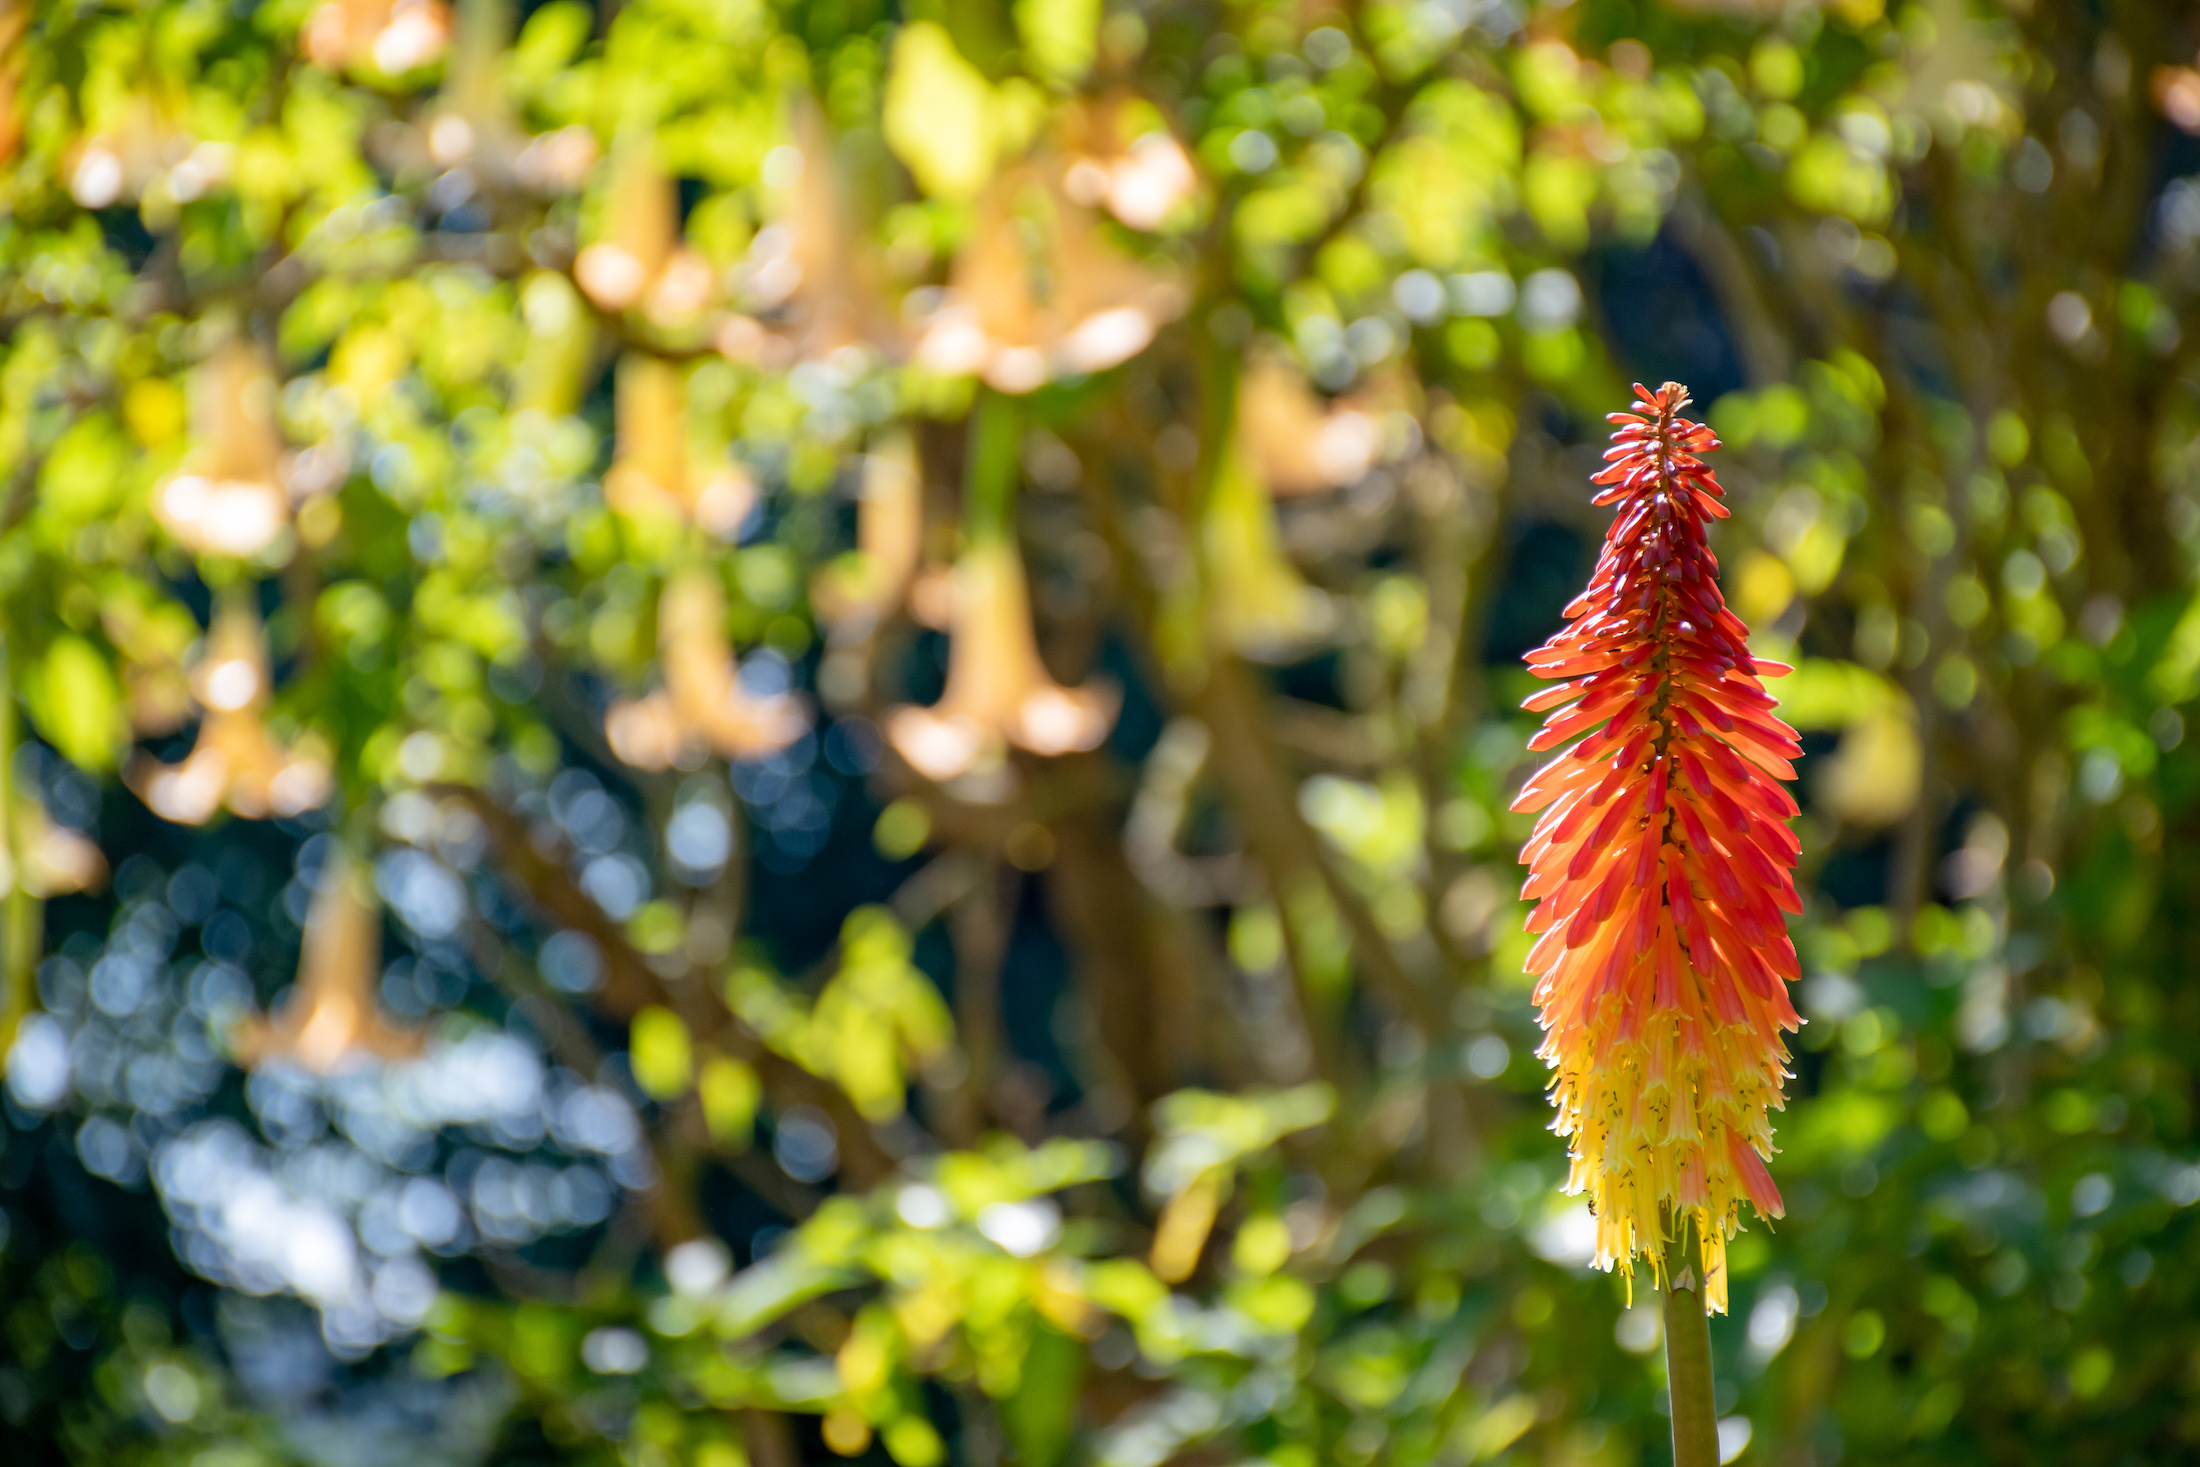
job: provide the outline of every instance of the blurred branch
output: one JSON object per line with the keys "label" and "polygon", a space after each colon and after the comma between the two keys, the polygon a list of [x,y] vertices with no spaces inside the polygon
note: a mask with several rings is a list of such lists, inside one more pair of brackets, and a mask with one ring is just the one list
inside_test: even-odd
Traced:
{"label": "blurred branch", "polygon": [[[1044,875],[1050,911],[1071,943],[1078,976],[1088,988],[1102,1048],[1130,1094],[1133,1132],[1143,1138],[1147,1106],[1189,1079],[1205,1031],[1203,996],[1213,988],[1208,964],[1195,947],[1183,912],[1158,900],[1134,872],[1112,818],[1088,810],[1052,822],[1056,856]],[[1227,1068],[1243,1068],[1236,1055],[1212,1053],[1208,1057]]]}
{"label": "blurred branch", "polygon": [[1169,908],[1180,909],[1233,905],[1254,895],[1239,853],[1192,857],[1177,848],[1193,794],[1208,764],[1213,740],[1206,726],[1195,718],[1179,715],[1168,722],[1145,762],[1136,794],[1125,822],[1121,840],[1123,856],[1148,893]]}
{"label": "blurred branch", "polygon": [[946,1107],[945,1132],[956,1145],[973,1145],[994,1112],[995,1086],[1000,1077],[1005,1044],[1002,1023],[1001,983],[1016,905],[1017,874],[996,857],[985,862],[978,875],[946,912],[956,961],[953,993],[956,1027],[967,1063],[966,1073]]}
{"label": "blurred branch", "polygon": [[848,1186],[864,1190],[891,1174],[896,1164],[840,1089],[773,1051],[728,1010],[721,995],[702,982],[668,983],[658,978],[624,933],[573,881],[564,864],[545,851],[521,821],[478,788],[457,784],[438,784],[430,792],[463,803],[482,820],[504,868],[559,925],[588,935],[602,953],[604,964],[603,1006],[614,1016],[625,1021],[650,1004],[663,1004],[679,1014],[696,1038],[718,1045],[753,1066],[778,1104],[808,1103],[830,1114],[839,1133]]}
{"label": "blurred branch", "polygon": [[1344,919],[1365,972],[1388,1001],[1432,1036],[1444,1032],[1445,1014],[1434,993],[1407,972],[1358,893],[1342,877],[1299,812],[1295,791],[1289,787],[1264,728],[1264,716],[1244,665],[1228,655],[1216,655],[1203,688],[1192,700],[1226,752],[1216,765],[1247,833],[1247,838],[1283,897],[1291,872],[1306,871],[1315,874]]}
{"label": "blurred branch", "polygon": [[1446,456],[1432,452],[1409,484],[1416,562],[1429,596],[1428,632],[1403,669],[1399,697],[1423,804],[1423,854],[1429,877],[1424,889],[1429,935],[1451,970],[1464,976],[1477,966],[1460,951],[1442,917],[1444,896],[1463,862],[1440,847],[1438,817],[1451,793],[1452,771],[1465,720],[1488,702],[1480,661],[1484,609],[1490,597],[1475,595],[1477,578],[1485,579],[1491,550],[1486,516],[1474,501],[1477,491],[1464,470]]}
{"label": "blurred branch", "polygon": [[1754,389],[1788,381],[1792,371],[1790,343],[1769,310],[1741,246],[1693,191],[1682,194],[1667,219],[1674,238],[1698,265],[1709,285],[1737,348],[1747,385]]}
{"label": "blurred branch", "polygon": [[742,1439],[748,1459],[756,1467],[801,1467],[802,1460],[784,1414],[758,1409],[745,1409],[738,1413]]}
{"label": "blurred branch", "polygon": [[902,883],[888,903],[896,918],[907,929],[913,932],[928,926],[961,899],[985,876],[984,864],[977,856],[965,850],[950,850],[932,858]]}
{"label": "blurred branch", "polygon": [[22,1020],[30,1011],[36,1000],[36,971],[43,947],[41,905],[30,889],[29,852],[20,845],[15,811],[20,797],[16,788],[18,726],[8,621],[0,616],[0,857],[4,857],[7,877],[4,911],[4,931],[0,931],[0,1056],[6,1053]]}
{"label": "blurred branch", "polygon": [[1271,699],[1269,715],[1277,744],[1329,767],[1370,774],[1392,765],[1401,752],[1393,738],[1393,722],[1379,714],[1353,714],[1281,695]]}

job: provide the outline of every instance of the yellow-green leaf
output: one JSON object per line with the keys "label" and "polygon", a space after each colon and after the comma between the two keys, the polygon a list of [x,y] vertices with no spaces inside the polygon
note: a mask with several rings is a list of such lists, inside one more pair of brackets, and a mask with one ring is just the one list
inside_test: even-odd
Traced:
{"label": "yellow-green leaf", "polygon": [[1029,69],[1042,78],[1066,84],[1079,81],[1088,73],[1094,60],[1101,7],[1100,0],[1016,0],[1014,18]]}
{"label": "yellow-green leaf", "polygon": [[884,105],[883,126],[886,141],[928,195],[967,199],[985,185],[993,170],[999,145],[999,125],[993,92],[985,77],[958,52],[946,30],[930,21],[909,25],[895,42]]}
{"label": "yellow-green leaf", "polygon": [[120,689],[105,657],[86,639],[66,634],[56,638],[34,672],[28,691],[31,715],[40,733],[73,763],[90,770],[110,769],[127,734]]}
{"label": "yellow-green leaf", "polygon": [[112,514],[127,483],[133,450],[112,419],[104,414],[93,414],[77,422],[54,444],[39,476],[39,503],[42,512],[74,523]]}
{"label": "yellow-green leaf", "polygon": [[754,1120],[761,1098],[761,1084],[755,1072],[747,1063],[725,1056],[710,1056],[701,1067],[697,1087],[708,1129],[719,1143],[739,1149],[750,1145]]}
{"label": "yellow-green leaf", "polygon": [[640,1010],[632,1023],[629,1042],[632,1067],[637,1084],[648,1094],[660,1100],[673,1098],[686,1091],[691,1075],[691,1044],[688,1029],[678,1015],[658,1005]]}

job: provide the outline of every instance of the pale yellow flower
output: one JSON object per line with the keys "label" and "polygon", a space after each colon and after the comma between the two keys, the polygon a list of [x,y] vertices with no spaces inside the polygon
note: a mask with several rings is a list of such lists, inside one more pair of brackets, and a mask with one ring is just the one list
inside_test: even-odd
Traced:
{"label": "pale yellow flower", "polygon": [[1069,108],[1064,113],[1064,144],[1071,157],[1064,176],[1064,190],[1077,204],[1103,207],[1118,220],[1133,229],[1151,232],[1170,220],[1196,194],[1199,178],[1188,151],[1164,125],[1141,129],[1142,120],[1160,121],[1150,105],[1130,96]]}
{"label": "pale yellow flower", "polygon": [[630,353],[619,362],[616,386],[616,457],[604,480],[605,499],[614,509],[635,516],[670,515],[685,519],[714,535],[729,537],[738,531],[756,503],[756,488],[747,471],[729,458],[704,452],[690,436],[685,376],[675,364],[641,353]]}
{"label": "pale yellow flower", "polygon": [[670,326],[694,320],[718,299],[718,281],[708,260],[680,242],[676,185],[656,163],[653,138],[643,131],[621,137],[611,158],[611,176],[602,207],[605,233],[580,251],[572,266],[576,283],[595,304],[609,313],[638,309],[658,324]]}
{"label": "pale yellow flower", "polygon": [[383,1022],[375,997],[380,975],[380,925],[366,874],[340,855],[322,874],[321,884],[308,913],[297,980],[269,1017],[253,1016],[242,1023],[235,1039],[239,1057],[250,1066],[283,1061],[323,1075],[373,1059],[391,1060],[411,1057],[420,1051],[423,1037],[416,1031],[394,1029]]}
{"label": "pale yellow flower", "polygon": [[1356,400],[1322,403],[1295,371],[1273,363],[1248,368],[1239,387],[1238,430],[1261,478],[1272,493],[1289,495],[1346,487],[1364,477],[1377,461],[1383,443],[1380,417]]}
{"label": "pale yellow flower", "polygon": [[302,47],[312,62],[332,70],[369,69],[394,78],[433,63],[442,56],[451,38],[451,14],[442,0],[325,0],[309,17],[301,34]]}
{"label": "pale yellow flower", "polygon": [[850,209],[824,120],[813,105],[798,105],[792,120],[795,165],[780,213],[753,241],[744,272],[749,305],[776,320],[771,328],[748,316],[730,317],[720,328],[717,345],[729,358],[781,367],[794,359],[821,360],[849,348],[895,356],[905,348],[904,334],[883,290],[881,261],[865,243],[867,232]]}
{"label": "pale yellow flower", "polygon": [[1333,624],[1334,611],[1327,595],[1307,583],[1283,552],[1273,502],[1241,439],[1229,448],[1203,510],[1199,527],[1209,583],[1207,604],[1211,628],[1222,643],[1247,656],[1265,660],[1285,660],[1327,632]]}
{"label": "pale yellow flower", "polygon": [[857,550],[821,570],[813,587],[813,602],[838,637],[862,636],[898,606],[916,574],[922,549],[923,493],[913,439],[906,429],[897,429],[884,436],[864,459],[857,514]]}
{"label": "pale yellow flower", "polygon": [[[1075,202],[1052,175],[1034,164],[1002,172],[978,199],[975,229],[951,270],[947,304],[930,320],[916,350],[919,363],[938,373],[978,376],[1002,393],[1026,394],[1058,376],[1104,371],[1144,351],[1161,325],[1181,313],[1186,295],[1179,282],[1113,249],[1101,236],[1092,209]],[[1028,234],[1040,240],[1036,251],[1026,247]]]}
{"label": "pale yellow flower", "polygon": [[0,892],[15,889],[19,864],[22,890],[39,899],[92,889],[105,881],[108,864],[96,843],[76,830],[54,823],[34,793],[20,792],[11,813],[9,849],[0,849]]}
{"label": "pale yellow flower", "polygon": [[725,631],[723,593],[715,573],[698,567],[675,575],[660,599],[660,638],[664,684],[643,698],[614,705],[606,720],[606,736],[618,758],[637,769],[696,768],[711,750],[731,760],[767,753],[793,742],[809,724],[801,700],[787,692],[760,696],[742,686]]}
{"label": "pale yellow flower", "polygon": [[244,339],[232,337],[191,374],[195,441],[182,467],[155,487],[153,505],[156,518],[176,540],[196,553],[244,558],[259,555],[275,542],[290,522],[290,499],[281,479],[282,445],[274,419],[276,380],[261,353]]}
{"label": "pale yellow flower", "polygon": [[200,659],[191,676],[191,692],[203,714],[193,751],[181,762],[172,766],[141,754],[129,770],[129,782],[152,811],[166,819],[185,824],[202,824],[222,807],[250,819],[296,815],[325,803],[332,790],[331,770],[318,740],[309,736],[290,748],[277,743],[265,723],[272,688],[264,637],[256,612],[243,597],[230,597],[217,614]]}
{"label": "pale yellow flower", "polygon": [[1013,544],[1003,540],[982,540],[964,552],[955,569],[954,618],[947,685],[941,700],[930,708],[904,706],[889,713],[886,729],[891,744],[912,767],[929,778],[946,781],[1000,756],[1009,744],[1045,756],[1096,749],[1112,724],[1119,695],[1101,684],[1067,690],[1052,680],[1038,656],[1022,563]]}

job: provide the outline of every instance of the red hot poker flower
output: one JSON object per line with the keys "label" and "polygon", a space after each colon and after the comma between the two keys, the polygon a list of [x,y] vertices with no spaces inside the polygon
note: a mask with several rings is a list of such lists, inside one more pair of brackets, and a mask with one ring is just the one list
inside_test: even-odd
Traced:
{"label": "red hot poker flower", "polygon": [[1617,507],[1589,588],[1567,608],[1569,626],[1526,658],[1537,677],[1565,680],[1526,700],[1530,711],[1552,710],[1530,749],[1578,741],[1531,777],[1512,808],[1542,814],[1520,859],[1531,869],[1521,895],[1538,902],[1527,928],[1540,936],[1526,964],[1546,1038],[1539,1053],[1553,1069],[1554,1129],[1570,1139],[1570,1193],[1587,1192],[1598,1223],[1597,1264],[1629,1273],[1639,1252],[1661,1280],[1667,1270],[1668,1226],[1693,1213],[1703,1242],[1706,1297],[1714,1309],[1726,1308],[1725,1248],[1747,1199],[1763,1217],[1780,1217],[1784,1206],[1766,1166],[1788,1055],[1781,1033],[1799,1025],[1786,988],[1799,972],[1781,912],[1800,912],[1791,874],[1799,846],[1786,824],[1798,808],[1782,786],[1800,749],[1759,680],[1790,669],[1750,656],[1743,624],[1724,606],[1705,521],[1726,516],[1722,490],[1700,455],[1720,446],[1709,428],[1679,416],[1688,392],[1669,382],[1654,393],[1637,384],[1634,412],[1609,415],[1618,426],[1594,503]]}

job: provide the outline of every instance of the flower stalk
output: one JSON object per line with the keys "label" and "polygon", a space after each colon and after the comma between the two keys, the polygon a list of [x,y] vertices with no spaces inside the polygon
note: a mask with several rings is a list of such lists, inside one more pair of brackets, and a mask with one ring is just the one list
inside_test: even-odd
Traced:
{"label": "flower stalk", "polygon": [[12,812],[15,806],[14,772],[17,738],[16,717],[5,630],[0,628],[0,859],[4,859],[11,875],[0,916],[0,1055],[12,1042],[17,1028],[32,1006],[36,992],[35,971],[42,942],[42,914],[22,875],[27,853],[17,848]]}
{"label": "flower stalk", "polygon": [[942,783],[982,769],[999,769],[1010,745],[1045,758],[1095,749],[1113,723],[1120,693],[1102,682],[1066,689],[1052,679],[1039,656],[1026,577],[1016,541],[1014,510],[1023,419],[1013,398],[983,389],[974,410],[965,467],[964,546],[955,566],[953,623],[946,688],[932,707],[901,706],[888,713],[887,739],[912,769]]}
{"label": "flower stalk", "polygon": [[[1671,1274],[1664,1292],[1663,1322],[1675,1467],[1717,1467],[1720,1457],[1704,1283],[1692,1268],[1682,1267]],[[1681,1241],[1682,1256],[1693,1256],[1698,1250],[1693,1237]],[[1690,1219],[1681,1226],[1691,1234],[1697,1225]]]}

